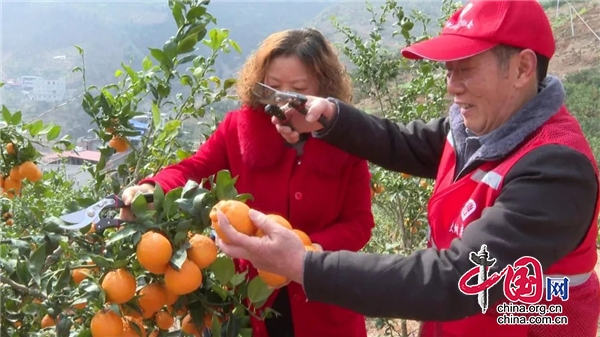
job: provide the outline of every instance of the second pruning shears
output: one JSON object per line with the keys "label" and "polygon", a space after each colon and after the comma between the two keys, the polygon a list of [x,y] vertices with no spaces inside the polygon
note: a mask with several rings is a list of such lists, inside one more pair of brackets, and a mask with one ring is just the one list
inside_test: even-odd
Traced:
{"label": "second pruning shears", "polygon": [[[63,222],[69,223],[72,225],[67,225],[61,224],[60,227],[69,230],[77,230],[93,224],[95,230],[99,232],[112,227],[120,227],[124,221],[117,218],[110,218],[108,217],[100,218],[101,212],[106,209],[111,209],[115,210],[121,208],[128,207],[119,196],[115,194],[111,194],[90,206],[82,210],[66,214],[59,217]],[[153,202],[153,193],[149,193],[147,194],[142,194],[148,204]]]}
{"label": "second pruning shears", "polygon": [[[307,97],[301,94],[292,92],[286,92],[280,91],[262,83],[256,82],[252,89],[253,94],[262,104],[266,104],[265,108],[265,112],[285,122],[287,118],[284,112],[292,108],[304,115],[306,115],[308,111],[305,106],[307,101]],[[323,116],[320,116],[318,120],[319,123],[326,127],[328,123],[327,119]]]}

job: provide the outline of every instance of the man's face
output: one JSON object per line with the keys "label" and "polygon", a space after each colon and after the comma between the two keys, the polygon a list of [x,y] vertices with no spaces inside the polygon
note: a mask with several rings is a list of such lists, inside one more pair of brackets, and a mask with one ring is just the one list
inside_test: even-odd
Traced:
{"label": "man's face", "polygon": [[518,73],[518,64],[512,59],[504,66],[500,65],[499,58],[490,50],[466,59],[446,63],[447,73],[447,91],[453,98],[455,103],[460,106],[465,125],[469,130],[477,135],[484,135],[501,126],[516,111],[515,103],[517,99],[515,87],[516,76],[510,76]]}

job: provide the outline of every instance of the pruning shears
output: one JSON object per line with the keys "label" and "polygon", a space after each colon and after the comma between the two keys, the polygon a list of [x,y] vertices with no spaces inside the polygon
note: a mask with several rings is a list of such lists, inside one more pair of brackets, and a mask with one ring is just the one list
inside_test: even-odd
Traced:
{"label": "pruning shears", "polygon": [[[111,194],[90,206],[81,210],[63,215],[59,217],[63,222],[70,223],[71,225],[60,224],[59,227],[69,230],[77,230],[93,224],[95,231],[99,232],[112,227],[120,227],[124,221],[117,218],[110,218],[108,217],[100,218],[101,212],[106,209],[111,209],[115,210],[121,208],[128,207],[119,196],[115,194]],[[142,194],[148,204],[153,202],[153,193]]]}
{"label": "pruning shears", "polygon": [[[292,108],[304,115],[306,115],[308,111],[305,105],[307,101],[307,97],[301,94],[292,92],[285,92],[277,90],[269,86],[259,82],[256,82],[252,89],[253,94],[262,104],[266,104],[265,108],[265,112],[280,119],[286,125],[292,127],[287,122],[287,118],[284,112]],[[318,120],[319,123],[326,127],[328,124],[327,118],[320,116]]]}

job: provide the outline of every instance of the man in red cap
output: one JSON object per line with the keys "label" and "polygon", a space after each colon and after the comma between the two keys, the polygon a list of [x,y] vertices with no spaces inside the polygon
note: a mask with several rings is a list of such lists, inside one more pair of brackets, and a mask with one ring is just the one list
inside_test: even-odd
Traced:
{"label": "man in red cap", "polygon": [[[555,51],[555,43],[549,21],[538,1],[476,1],[469,3],[452,15],[438,37],[403,48],[403,57],[444,62],[447,69],[447,91],[455,99],[447,116],[430,122],[416,121],[403,125],[367,114],[334,99],[310,97],[306,117],[293,110],[288,112],[295,131],[274,121],[284,138],[293,143],[298,141],[299,132],[312,132],[312,136],[390,170],[436,179],[435,189],[428,204],[429,236],[428,247],[407,256],[367,254],[348,252],[306,252],[297,237],[256,211],[251,213],[254,223],[268,235],[261,238],[249,237],[234,231],[223,215],[219,213],[221,228],[232,243],[216,242],[227,255],[249,259],[257,268],[277,273],[303,284],[308,300],[335,304],[373,317],[395,317],[422,321],[421,337],[528,337],[532,336],[595,337],[600,313],[600,285],[594,269],[597,259],[596,245],[599,189],[596,161],[578,123],[565,106],[565,91],[558,78],[546,75],[548,64]],[[329,121],[326,127],[314,121],[322,115]]]}

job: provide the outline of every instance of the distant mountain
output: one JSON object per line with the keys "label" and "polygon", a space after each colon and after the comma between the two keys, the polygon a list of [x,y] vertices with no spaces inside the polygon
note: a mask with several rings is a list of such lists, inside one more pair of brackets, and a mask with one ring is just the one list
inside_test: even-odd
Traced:
{"label": "distant mountain", "polygon": [[[162,47],[165,41],[177,31],[167,0],[158,2],[154,0],[124,2],[117,0],[100,2],[93,0],[53,1],[11,1],[2,3],[0,15],[2,40],[0,80],[14,79],[26,75],[36,75],[51,79],[66,77],[70,95],[75,96],[82,92],[81,73],[71,73],[73,68],[81,65],[81,59],[73,45],[79,45],[85,50],[87,83],[99,86],[115,82],[113,75],[122,62],[127,63],[132,62],[134,68],[139,68],[143,57],[147,55],[149,47]],[[220,56],[216,67],[219,77],[233,77],[248,55],[268,35],[280,30],[307,26],[319,29],[334,42],[342,42],[329,20],[334,14],[340,22],[351,27],[364,37],[370,32],[370,14],[365,11],[366,3],[361,1],[239,1],[216,0],[207,5],[208,12],[216,18],[218,27],[230,29],[230,36],[242,47],[242,55],[235,53]],[[63,126],[65,131],[75,137],[82,136],[87,133],[89,119],[81,110],[79,98],[65,105],[44,118],[63,124],[65,120],[76,121]],[[5,94],[3,103],[14,109],[23,109],[24,118],[32,118],[52,108],[54,104],[29,101],[26,96],[15,93]],[[441,0],[435,2],[419,3],[412,2],[407,5],[422,8],[439,10]],[[372,2],[376,8],[385,2],[377,0]],[[200,53],[208,50],[199,44]]]}

